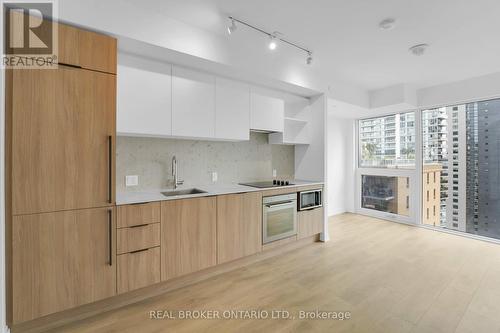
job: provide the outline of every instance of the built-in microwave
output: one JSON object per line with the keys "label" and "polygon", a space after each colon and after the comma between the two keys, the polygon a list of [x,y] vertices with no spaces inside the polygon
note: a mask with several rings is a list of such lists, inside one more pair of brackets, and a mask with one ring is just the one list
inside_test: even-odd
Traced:
{"label": "built-in microwave", "polygon": [[315,189],[317,190],[303,191],[298,193],[298,206],[297,206],[299,211],[304,210],[312,209],[314,208],[321,207],[322,205],[322,189]]}

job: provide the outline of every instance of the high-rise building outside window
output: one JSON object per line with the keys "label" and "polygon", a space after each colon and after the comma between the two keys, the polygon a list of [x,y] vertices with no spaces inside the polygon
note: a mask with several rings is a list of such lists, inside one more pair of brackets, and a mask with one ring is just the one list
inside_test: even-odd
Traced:
{"label": "high-rise building outside window", "polygon": [[360,146],[359,157],[359,166],[367,168],[374,167],[378,168],[382,167],[387,168],[415,168],[415,112],[409,112],[393,115],[361,120],[359,122],[359,142]]}
{"label": "high-rise building outside window", "polygon": [[425,194],[433,182],[425,181],[432,169],[437,170],[439,176],[434,183],[437,193],[435,202],[439,208],[439,215],[437,220],[427,214],[430,203],[423,199],[423,223],[458,231],[494,238],[500,239],[500,100],[489,100],[422,111],[422,148],[423,176],[422,187]]}

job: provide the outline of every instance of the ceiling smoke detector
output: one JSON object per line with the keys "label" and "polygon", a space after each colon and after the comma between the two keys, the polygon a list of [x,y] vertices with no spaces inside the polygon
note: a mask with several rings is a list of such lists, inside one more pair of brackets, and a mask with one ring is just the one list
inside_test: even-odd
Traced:
{"label": "ceiling smoke detector", "polygon": [[396,25],[396,19],[392,18],[387,18],[383,20],[379,23],[379,28],[382,30],[389,30],[393,29]]}
{"label": "ceiling smoke detector", "polygon": [[409,52],[416,56],[423,56],[429,46],[428,44],[417,44],[419,45],[415,45],[409,48]]}

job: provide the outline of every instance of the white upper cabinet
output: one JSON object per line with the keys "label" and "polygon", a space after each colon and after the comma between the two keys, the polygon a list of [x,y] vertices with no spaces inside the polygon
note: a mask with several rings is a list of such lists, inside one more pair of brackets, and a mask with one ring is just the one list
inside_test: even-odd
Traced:
{"label": "white upper cabinet", "polygon": [[172,66],[172,135],[180,137],[207,138],[215,138],[215,76],[176,66]]}
{"label": "white upper cabinet", "polygon": [[250,90],[249,86],[238,82],[217,77],[216,80],[216,103],[215,126],[215,136],[218,139],[233,140],[249,140],[250,120]]}
{"label": "white upper cabinet", "polygon": [[288,100],[285,104],[285,108],[284,129],[282,133],[271,133],[269,136],[269,143],[274,144],[303,145],[307,145],[310,141],[309,124],[311,116],[311,111],[309,99],[298,97],[287,96]]}
{"label": "white upper cabinet", "polygon": [[172,114],[171,101],[171,65],[163,63],[146,61],[135,57],[122,55],[118,66],[117,79],[117,134],[128,135],[169,136],[172,134],[172,127],[171,118]]}
{"label": "white upper cabinet", "polygon": [[262,95],[252,91],[251,94],[250,125],[250,129],[274,132],[283,132],[284,124],[284,101],[281,99]]}

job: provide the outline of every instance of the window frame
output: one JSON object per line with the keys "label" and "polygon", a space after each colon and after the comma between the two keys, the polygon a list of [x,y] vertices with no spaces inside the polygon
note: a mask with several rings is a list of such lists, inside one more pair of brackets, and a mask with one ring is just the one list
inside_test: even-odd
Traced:
{"label": "window frame", "polygon": [[[386,114],[375,117],[369,117],[357,119],[355,129],[355,146],[357,150],[355,154],[355,212],[361,214],[400,223],[415,225],[421,225],[422,221],[421,217],[422,211],[422,186],[420,182],[422,181],[422,156],[421,148],[422,144],[419,132],[421,129],[421,110],[417,109],[413,109],[400,112]],[[387,167],[363,167],[360,165],[361,155],[360,121],[399,114],[414,112],[415,130],[415,165],[413,168]],[[410,186],[409,199],[410,206],[408,216],[374,210],[362,207],[362,200],[361,196],[362,190],[362,175],[405,177],[408,177]]]}
{"label": "window frame", "polygon": [[[422,119],[421,111],[432,109],[470,103],[477,103],[489,100],[500,99],[500,93],[478,98],[467,98],[439,103],[422,105],[417,108],[405,110],[398,112],[383,114],[376,116],[380,117],[398,113],[415,112],[415,123],[416,147],[415,152],[416,156],[414,177],[417,185],[417,199],[410,197],[410,205],[417,206],[415,214],[415,220],[409,223],[428,229],[436,231],[479,240],[491,243],[500,244],[500,240],[483,236],[453,230],[439,227],[435,227],[423,224],[423,204],[422,199],[423,188],[422,183],[423,179],[422,174],[423,169],[422,142],[422,129],[421,125]],[[361,214],[371,216],[376,215],[371,211],[365,212],[360,210],[361,196],[361,189],[360,172],[368,173],[386,169],[393,171],[402,170],[394,168],[366,168],[360,167],[359,162],[360,143],[359,136],[359,124],[356,122],[355,131],[355,148],[357,150],[354,154],[355,162],[354,167],[355,171],[356,183],[354,191],[355,199],[355,203],[354,212]],[[408,223],[397,217],[385,216],[373,216],[395,222],[404,223]],[[358,121],[377,117],[363,117],[355,120]],[[415,193],[414,189],[411,193]]]}

